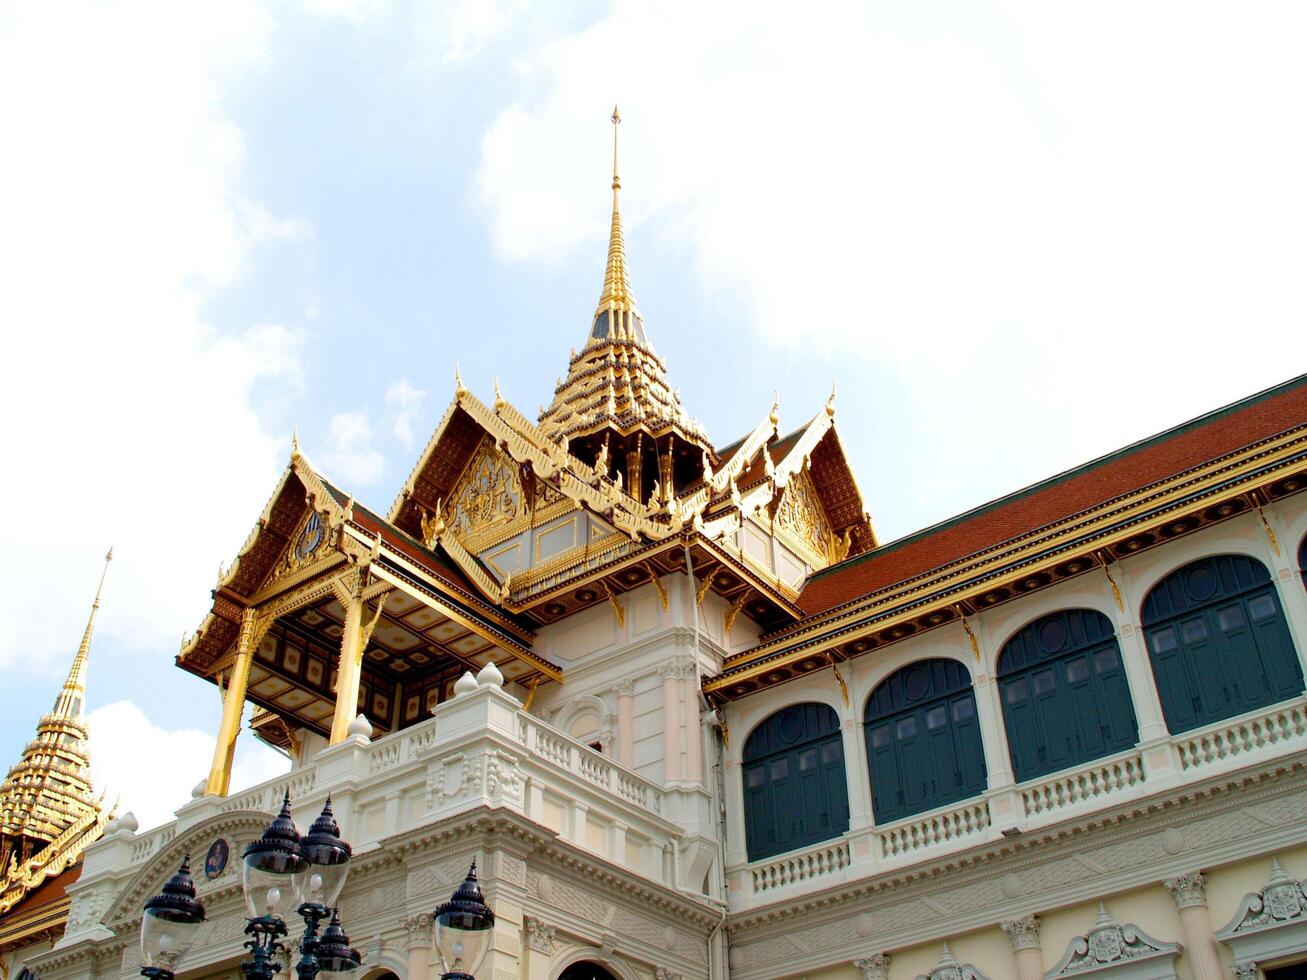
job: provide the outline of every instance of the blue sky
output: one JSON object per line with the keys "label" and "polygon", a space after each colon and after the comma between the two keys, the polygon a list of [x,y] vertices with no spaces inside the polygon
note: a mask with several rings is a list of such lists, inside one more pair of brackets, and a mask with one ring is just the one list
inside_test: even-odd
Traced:
{"label": "blue sky", "polygon": [[[532,5],[521,0],[414,5],[380,0],[218,4],[88,3],[69,11],[0,1],[0,121],[10,150],[0,160],[0,313],[10,353],[2,392],[9,463],[0,490],[6,563],[0,587],[0,760],[15,760],[76,648],[106,545],[117,547],[94,648],[89,696],[98,776],[148,823],[165,818],[207,770],[218,706],[213,689],[170,666],[182,633],[198,626],[219,564],[235,556],[285,464],[293,426],[313,460],[372,507],[386,508],[451,395],[455,361],[469,386],[487,396],[496,376],[509,400],[532,415],[583,338],[601,285],[607,221],[611,105],[622,104],[624,213],[635,286],[654,343],[689,409],[720,445],[753,428],[779,391],[784,427],[800,426],[838,382],[839,423],[882,540],[896,537],[1307,369],[1305,259],[1304,13],[1300,6],[1192,4],[924,3]],[[244,736],[236,781],[261,778],[279,763]],[[157,767],[139,767],[141,745],[157,746]]]}

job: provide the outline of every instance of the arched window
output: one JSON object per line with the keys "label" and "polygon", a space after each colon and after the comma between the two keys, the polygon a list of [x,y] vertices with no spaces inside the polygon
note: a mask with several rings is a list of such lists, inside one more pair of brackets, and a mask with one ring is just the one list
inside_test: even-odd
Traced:
{"label": "arched window", "polygon": [[830,706],[816,703],[805,703],[788,706],[768,717],[751,733],[744,746],[742,761],[748,860],[756,860],[842,835],[848,828],[848,799],[843,747],[838,716]]}
{"label": "arched window", "polygon": [[1137,741],[1137,724],[1118,645],[1111,622],[1099,612],[1083,609],[1057,612],[1028,624],[1005,644],[998,660],[998,684],[1014,773],[1017,781],[1029,779],[1133,747]]}
{"label": "arched window", "polygon": [[560,975],[559,980],[617,980],[614,974],[602,966],[591,961],[583,961],[567,966]]}
{"label": "arched window", "polygon": [[1164,578],[1146,597],[1141,615],[1150,658],[1168,728],[1175,734],[1293,697],[1304,690],[1302,672],[1275,587],[1264,564],[1246,556],[1224,555],[1193,562]]}
{"label": "arched window", "polygon": [[986,770],[970,675],[961,663],[947,658],[916,662],[893,674],[878,686],[867,702],[864,725],[869,759],[874,813],[878,822],[887,822],[982,793],[986,787]]}
{"label": "arched window", "polygon": [[1306,535],[1301,543],[1298,556],[1299,568],[1305,586],[1307,586],[1307,537]]}

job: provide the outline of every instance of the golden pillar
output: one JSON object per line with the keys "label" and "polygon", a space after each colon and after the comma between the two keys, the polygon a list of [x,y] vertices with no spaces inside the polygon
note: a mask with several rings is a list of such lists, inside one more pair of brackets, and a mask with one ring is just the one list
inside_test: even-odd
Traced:
{"label": "golden pillar", "polygon": [[223,713],[211,768],[206,787],[206,795],[225,796],[228,792],[235,749],[244,705],[252,655],[256,614],[253,609],[247,608],[243,614],[235,657],[223,704]]}
{"label": "golden pillar", "polygon": [[329,742],[333,745],[342,742],[348,735],[348,727],[357,715],[362,656],[361,641],[363,603],[363,577],[360,573],[351,586],[349,599],[346,606],[337,677],[335,708]]}

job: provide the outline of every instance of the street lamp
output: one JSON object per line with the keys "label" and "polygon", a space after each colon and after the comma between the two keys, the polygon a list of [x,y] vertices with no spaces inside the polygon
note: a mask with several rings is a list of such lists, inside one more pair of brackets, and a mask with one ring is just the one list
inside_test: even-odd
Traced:
{"label": "street lamp", "polygon": [[485,902],[476,875],[476,865],[474,860],[467,876],[454,892],[450,900],[437,908],[434,914],[436,946],[441,959],[442,980],[475,980],[474,973],[481,965],[488,951],[495,919],[493,912]]}
{"label": "street lamp", "polygon": [[160,893],[145,902],[141,930],[141,944],[143,959],[141,975],[159,980],[173,980],[175,968],[194,943],[200,926],[205,919],[205,910],[196,897],[196,889],[190,874],[188,853],[177,872],[164,885]]}
{"label": "street lamp", "polygon": [[240,966],[246,980],[270,980],[281,968],[276,959],[287,948],[281,941],[288,931],[285,919],[293,909],[306,923],[295,970],[299,980],[313,980],[319,973],[332,974],[352,972],[362,959],[350,946],[334,912],[331,925],[320,939],[317,934],[318,925],[332,910],[347,878],[352,848],[340,838],[329,800],[307,834],[302,840],[291,817],[288,791],[280,812],[259,839],[246,846],[243,855],[243,892],[250,915],[245,932],[251,937],[245,944],[252,956]]}

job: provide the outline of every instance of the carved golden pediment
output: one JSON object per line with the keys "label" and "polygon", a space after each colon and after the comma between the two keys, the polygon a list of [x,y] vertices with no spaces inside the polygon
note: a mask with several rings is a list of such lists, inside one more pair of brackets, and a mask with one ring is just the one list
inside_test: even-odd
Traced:
{"label": "carved golden pediment", "polygon": [[281,580],[297,573],[330,554],[328,514],[307,507],[290,536],[289,543],[260,587],[261,591]]}
{"label": "carved golden pediment", "polygon": [[827,519],[809,469],[805,468],[791,476],[778,504],[773,522],[776,531],[800,548],[820,566],[826,565],[831,559],[832,542],[836,539]]}
{"label": "carved golden pediment", "polygon": [[478,447],[456,486],[446,509],[446,523],[470,546],[479,538],[519,519],[528,512],[518,465],[511,457],[497,450],[490,439],[486,437]]}

